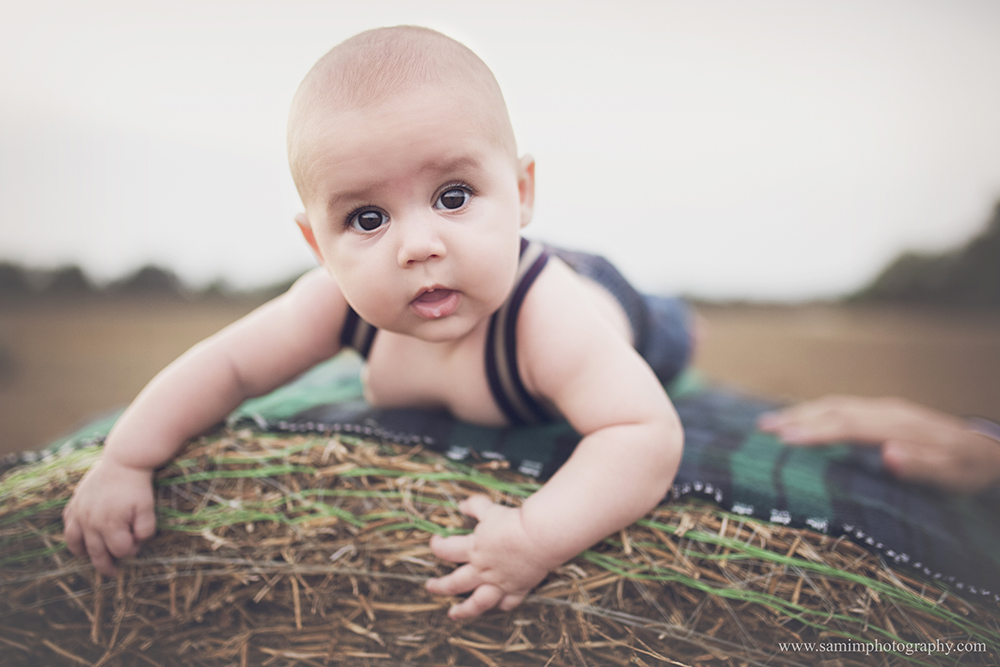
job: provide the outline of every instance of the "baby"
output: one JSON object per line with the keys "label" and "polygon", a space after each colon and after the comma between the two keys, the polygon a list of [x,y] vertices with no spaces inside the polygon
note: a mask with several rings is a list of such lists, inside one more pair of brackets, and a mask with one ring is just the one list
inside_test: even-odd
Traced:
{"label": "baby", "polygon": [[[107,438],[101,460],[84,476],[64,513],[66,541],[73,554],[88,554],[99,572],[114,575],[114,559],[133,556],[155,530],[152,474],[177,454],[185,441],[219,422],[246,398],[266,393],[348,346],[366,356],[363,378],[366,398],[374,405],[444,407],[459,419],[494,427],[563,417],[584,437],[567,462],[518,509],[495,504],[482,495],[467,499],[459,509],[479,521],[471,534],[431,540],[436,556],[464,565],[426,585],[436,595],[472,594],[449,610],[452,619],[474,617],[492,608],[513,609],[546,574],[603,538],[639,519],[666,496],[680,461],[683,431],[662,384],[686,355],[687,336],[659,336],[657,323],[670,321],[669,308],[656,313],[603,259],[551,250],[521,239],[520,230],[532,219],[535,165],[531,156],[518,156],[502,93],[488,67],[466,47],[428,28],[400,27],[363,32],[334,48],[308,72],[293,101],[287,142],[292,173],[306,211],[296,221],[323,267],[306,274],[288,291],[189,351],[154,378],[123,414]],[[668,368],[657,377],[650,363]]]}

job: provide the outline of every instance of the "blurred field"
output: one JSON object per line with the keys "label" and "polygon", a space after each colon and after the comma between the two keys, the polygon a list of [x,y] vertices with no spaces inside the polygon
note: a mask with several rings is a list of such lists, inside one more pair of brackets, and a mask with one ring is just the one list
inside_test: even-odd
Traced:
{"label": "blurred field", "polygon": [[824,305],[795,306],[701,306],[699,310],[709,322],[708,338],[696,365],[712,378],[762,394],[790,400],[814,398],[833,393],[849,393],[868,396],[899,396],[960,415],[977,415],[1000,420],[1000,310],[981,312],[905,307]]}
{"label": "blurred field", "polygon": [[[951,412],[1000,418],[1000,313],[964,313],[897,308],[826,305],[788,306],[700,306],[709,328],[696,365],[710,378],[760,394],[789,399],[811,398],[830,393],[903,396]],[[257,304],[251,299],[188,301],[165,297],[160,299],[52,301],[0,304],[0,453],[40,447],[79,426],[98,413],[126,404],[158,370],[199,340],[252,309]]]}
{"label": "blurred field", "polygon": [[169,296],[147,300],[131,299],[109,300],[90,298],[0,304],[0,453],[39,448],[83,425],[96,414],[126,405],[157,372],[195,343],[249,312],[258,303],[250,300],[223,300],[187,301]]}

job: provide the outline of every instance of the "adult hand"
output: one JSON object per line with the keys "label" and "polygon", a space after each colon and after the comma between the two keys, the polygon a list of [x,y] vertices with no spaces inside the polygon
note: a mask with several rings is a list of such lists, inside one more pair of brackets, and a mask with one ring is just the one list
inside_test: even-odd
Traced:
{"label": "adult hand", "polygon": [[790,445],[811,446],[848,440],[880,447],[884,467],[900,479],[926,484],[956,493],[969,494],[980,491],[1000,480],[1000,442],[969,428],[965,421],[951,415],[896,398],[867,398],[847,396],[831,396],[762,415],[757,422],[761,430],[772,433]]}

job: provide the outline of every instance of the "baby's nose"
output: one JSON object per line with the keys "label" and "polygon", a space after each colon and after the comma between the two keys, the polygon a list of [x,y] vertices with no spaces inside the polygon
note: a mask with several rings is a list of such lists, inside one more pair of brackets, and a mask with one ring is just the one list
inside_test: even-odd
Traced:
{"label": "baby's nose", "polygon": [[444,257],[446,253],[446,247],[437,224],[433,221],[424,220],[419,217],[415,217],[402,221],[397,220],[397,228],[400,233],[398,259],[400,266],[405,268],[414,264]]}

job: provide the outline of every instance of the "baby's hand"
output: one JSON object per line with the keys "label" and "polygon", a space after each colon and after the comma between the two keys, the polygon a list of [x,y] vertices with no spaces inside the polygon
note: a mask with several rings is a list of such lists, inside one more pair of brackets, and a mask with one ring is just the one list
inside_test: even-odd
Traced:
{"label": "baby's hand", "polygon": [[464,500],[458,507],[462,512],[477,519],[478,523],[472,534],[448,537],[433,536],[430,543],[433,553],[442,559],[465,564],[446,576],[429,580],[426,586],[431,593],[441,595],[455,595],[474,590],[471,597],[449,609],[449,617],[455,620],[475,617],[495,607],[508,611],[520,604],[530,590],[542,580],[548,572],[562,563],[552,561],[530,538],[522,525],[520,509],[494,504],[487,496],[477,495]]}
{"label": "baby's hand", "polygon": [[141,543],[154,534],[156,525],[151,470],[132,468],[118,464],[105,456],[87,472],[78,485],[70,502],[64,510],[65,538],[70,551],[77,556],[89,555],[97,571],[107,576],[114,576],[116,569],[113,559],[130,557],[137,554]]}

